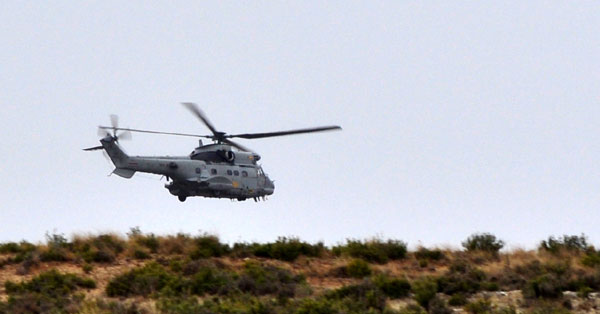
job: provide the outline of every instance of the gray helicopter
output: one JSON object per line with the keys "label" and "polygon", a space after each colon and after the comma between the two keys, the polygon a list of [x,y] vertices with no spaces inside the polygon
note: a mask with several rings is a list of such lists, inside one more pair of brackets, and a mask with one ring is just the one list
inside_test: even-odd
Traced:
{"label": "gray helicopter", "polygon": [[[228,198],[232,200],[244,201],[251,198],[257,201],[273,194],[275,188],[273,182],[264,172],[261,166],[256,163],[261,159],[260,155],[229,139],[236,138],[253,139],[307,133],[337,130],[341,130],[340,126],[329,126],[264,133],[248,133],[231,135],[218,131],[199,108],[194,103],[183,103],[183,105],[199,118],[202,123],[211,131],[213,135],[202,135],[144,130],[119,127],[117,115],[111,115],[111,126],[99,126],[99,133],[101,146],[86,148],[85,151],[104,150],[116,168],[112,173],[124,178],[130,179],[137,171],[165,176],[167,180],[165,187],[183,203],[188,197],[197,196],[213,198]],[[173,157],[128,156],[119,145],[119,140],[131,139],[131,132],[184,136],[211,139],[213,144],[203,145],[201,138],[199,144],[189,156]],[[119,135],[116,131],[123,131]]]}

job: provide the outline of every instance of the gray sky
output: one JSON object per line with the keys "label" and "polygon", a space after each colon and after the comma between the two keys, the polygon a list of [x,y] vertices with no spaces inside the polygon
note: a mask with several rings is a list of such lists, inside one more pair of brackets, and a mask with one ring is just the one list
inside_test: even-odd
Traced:
{"label": "gray sky", "polygon": [[[43,240],[45,232],[73,233],[114,231],[123,233],[133,226],[158,234],[205,231],[218,234],[225,241],[272,241],[278,236],[296,235],[303,239],[334,244],[345,239],[378,236],[402,239],[412,245],[458,245],[473,232],[490,231],[513,246],[532,247],[550,235],[586,233],[596,245],[600,240],[600,167],[598,163],[600,123],[600,1],[383,1],[209,2],[205,1],[147,2],[31,2],[1,1],[0,8],[0,129],[2,136],[0,178],[0,240]],[[113,169],[98,152],[82,152],[81,148],[97,145],[96,125],[109,123],[108,114],[119,114],[123,126],[176,132],[205,133],[209,132],[180,104],[181,100],[197,102],[220,130],[232,133],[268,131],[339,123],[344,131],[239,142],[261,153],[264,170],[276,181],[276,191],[269,201],[262,203],[193,198],[182,204],[169,194],[157,177],[137,174],[132,180],[105,176]],[[138,155],[186,155],[197,145],[195,139],[134,134],[133,141],[122,143],[128,153]]]}

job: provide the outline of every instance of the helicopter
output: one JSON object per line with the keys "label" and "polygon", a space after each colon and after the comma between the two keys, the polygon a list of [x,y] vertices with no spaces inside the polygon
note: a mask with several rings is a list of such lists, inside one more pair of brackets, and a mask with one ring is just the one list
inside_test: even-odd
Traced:
{"label": "helicopter", "polygon": [[[188,197],[227,198],[232,200],[243,201],[252,198],[255,202],[273,194],[275,189],[274,183],[257,162],[261,159],[260,155],[242,145],[231,140],[233,138],[253,139],[336,130],[341,130],[340,126],[326,126],[273,132],[259,133],[228,134],[217,130],[204,113],[195,103],[181,103],[192,113],[211,131],[212,135],[201,135],[184,133],[166,132],[119,127],[119,120],[117,115],[110,115],[111,126],[98,126],[98,132],[101,145],[84,149],[84,151],[103,150],[116,168],[111,173],[130,180],[136,172],[148,173],[165,176],[167,183],[164,187],[173,195],[178,197],[179,201],[185,202]],[[119,145],[119,140],[131,139],[131,132],[205,138],[213,141],[213,143],[204,145],[201,138],[198,146],[187,156],[128,156]]]}

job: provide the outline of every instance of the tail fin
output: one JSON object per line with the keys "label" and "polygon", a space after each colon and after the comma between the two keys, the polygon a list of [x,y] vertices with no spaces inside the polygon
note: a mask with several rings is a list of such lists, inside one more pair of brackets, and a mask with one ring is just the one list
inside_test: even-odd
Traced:
{"label": "tail fin", "polygon": [[119,146],[116,142],[114,138],[108,136],[100,140],[103,147],[109,156],[116,168],[126,168],[129,157]]}

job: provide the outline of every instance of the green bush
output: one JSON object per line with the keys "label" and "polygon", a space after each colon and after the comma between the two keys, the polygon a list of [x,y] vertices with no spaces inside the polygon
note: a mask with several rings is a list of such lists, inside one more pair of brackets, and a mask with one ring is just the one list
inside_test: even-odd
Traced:
{"label": "green bush", "polygon": [[467,294],[476,293],[486,287],[486,276],[484,272],[470,264],[462,260],[458,260],[451,264],[448,271],[442,276],[437,279],[439,291],[449,295],[460,293]]}
{"label": "green bush", "polygon": [[377,276],[374,280],[375,285],[387,296],[393,299],[401,298],[406,297],[410,294],[411,286],[407,280],[403,279],[392,278],[385,276]]}
{"label": "green bush", "polygon": [[169,284],[178,281],[176,277],[165,270],[164,267],[156,263],[152,262],[142,267],[134,269],[130,271],[115,277],[109,282],[106,288],[106,294],[110,297],[148,296],[161,290]]}
{"label": "green bush", "polygon": [[136,259],[141,260],[150,259],[151,257],[150,253],[145,248],[135,247],[133,251],[133,257]]}
{"label": "green bush", "polygon": [[53,297],[58,297],[72,293],[79,288],[92,289],[96,287],[95,282],[91,279],[84,278],[71,274],[62,274],[54,269],[43,273],[31,279],[30,281],[21,283],[15,283],[8,280],[5,284],[6,293],[10,295],[30,293],[41,293]]}
{"label": "green bush", "polygon": [[84,273],[88,274],[92,272],[93,270],[93,265],[92,265],[88,263],[84,263],[82,266],[82,269]]}
{"label": "green bush", "polygon": [[554,254],[556,254],[564,250],[569,251],[575,251],[584,252],[588,250],[590,246],[588,245],[587,238],[583,233],[581,236],[573,235],[572,236],[566,235],[556,238],[552,236],[547,239],[542,241],[539,246],[539,250],[544,250]]}
{"label": "green bush", "polygon": [[436,296],[435,296],[429,301],[428,306],[428,312],[434,314],[452,314],[453,310],[449,308],[444,300]]}
{"label": "green bush", "polygon": [[261,299],[253,296],[245,295],[239,295],[239,296],[216,299],[207,299],[200,304],[195,298],[162,298],[157,302],[157,306],[162,313],[178,314],[197,313],[201,314],[222,313],[227,313],[234,314],[241,313],[261,314],[280,313],[285,313],[284,309],[272,300],[266,299]]}
{"label": "green bush", "polygon": [[484,314],[491,313],[492,311],[492,305],[490,300],[484,299],[479,299],[475,301],[470,303],[465,306],[465,310],[470,313],[475,314]]}
{"label": "green bush", "polygon": [[69,254],[68,250],[70,249],[71,245],[67,240],[62,234],[50,234],[46,233],[47,249],[40,252],[40,260],[46,262],[53,261],[62,262],[70,260]]}
{"label": "green bush", "polygon": [[345,266],[345,269],[346,273],[349,277],[358,278],[363,278],[371,275],[372,273],[371,267],[370,267],[368,263],[361,259],[354,259]]}
{"label": "green bush", "polygon": [[581,262],[584,266],[593,267],[591,268],[600,266],[600,251],[592,250],[588,250],[584,256],[582,257]]}
{"label": "green bush", "polygon": [[297,286],[305,282],[304,276],[294,275],[290,272],[284,269],[268,265],[264,265],[254,261],[249,261],[245,263],[243,272],[241,273],[237,282],[237,287],[240,291],[256,295],[274,294],[281,298],[295,297]]}
{"label": "green bush", "polygon": [[193,259],[197,259],[213,257],[219,257],[228,254],[230,250],[229,246],[220,242],[218,237],[212,235],[204,234],[193,239],[195,249],[191,252],[190,257]]}
{"label": "green bush", "polygon": [[504,241],[498,239],[493,235],[489,233],[480,233],[472,235],[463,242],[462,241],[462,245],[468,252],[479,251],[491,253],[497,253],[500,249],[504,247]]}
{"label": "green bush", "polygon": [[462,306],[467,304],[468,303],[467,299],[465,295],[461,293],[456,293],[451,296],[448,301],[448,304],[454,306]]}
{"label": "green bush", "polygon": [[544,274],[544,275],[528,281],[522,291],[524,297],[529,299],[540,298],[547,298],[554,299],[558,298],[562,296],[562,290],[561,283],[557,276],[553,274]]}
{"label": "green bush", "polygon": [[223,295],[228,293],[234,289],[233,284],[234,279],[227,273],[212,267],[202,267],[193,275],[189,281],[189,292],[196,295],[202,296],[206,294],[219,294]]}
{"label": "green bush", "polygon": [[135,239],[135,242],[140,245],[150,250],[150,253],[157,253],[160,245],[158,238],[153,234],[151,232],[151,234],[139,236]]}
{"label": "green bush", "polygon": [[306,298],[300,301],[298,305],[296,310],[296,314],[332,314],[339,313],[333,301],[325,298],[315,299]]}
{"label": "green bush", "polygon": [[437,249],[430,250],[424,247],[419,247],[419,249],[414,253],[415,257],[419,260],[425,260],[438,261],[444,259],[445,257],[444,253],[441,250]]}
{"label": "green bush", "polygon": [[16,283],[9,281],[5,282],[5,288],[6,292],[9,296],[8,302],[4,304],[0,303],[0,313],[65,313],[78,311],[80,305],[84,295],[74,293],[79,289],[92,289],[96,287],[95,282],[90,279],[84,278],[71,274],[62,274],[55,270],[50,270],[39,275],[26,282]]}
{"label": "green bush", "polygon": [[116,235],[108,234],[99,234],[101,235],[84,238],[75,238],[72,243],[71,247],[74,252],[86,262],[90,263],[94,262],[101,263],[109,263],[114,262],[117,256],[125,250],[125,242]]}
{"label": "green bush", "polygon": [[294,237],[280,237],[273,243],[262,244],[256,243],[251,244],[237,243],[234,245],[233,252],[234,255],[240,257],[244,257],[252,255],[259,257],[271,258],[286,261],[295,261],[299,256],[320,257],[326,250],[324,243],[320,242],[314,245],[300,240]]}
{"label": "green bush", "polygon": [[407,247],[405,242],[394,240],[388,240],[386,243],[379,239],[373,239],[368,241],[364,241],[348,239],[346,244],[337,246],[333,248],[333,252],[337,255],[342,255],[342,254],[357,258],[361,258],[368,261],[378,263],[385,263],[391,260],[396,260],[405,258],[407,253]]}
{"label": "green bush", "polygon": [[400,310],[398,314],[427,314],[425,310],[424,312],[424,309],[418,305],[414,304],[410,304]]}
{"label": "green bush", "polygon": [[351,312],[364,313],[369,309],[374,309],[378,311],[382,311],[385,309],[386,301],[386,297],[382,291],[370,280],[366,280],[359,284],[345,286],[329,292],[324,295],[326,299],[334,301],[350,301],[353,303],[349,307],[355,309]]}
{"label": "green bush", "polygon": [[36,247],[32,244],[28,242],[24,241],[23,241],[19,243],[12,242],[4,243],[0,244],[0,254],[6,254],[10,253],[15,254],[19,253],[32,251],[36,249]]}
{"label": "green bush", "polygon": [[429,303],[436,295],[438,288],[436,280],[429,278],[423,278],[412,283],[412,290],[414,294],[414,297],[417,302],[418,303],[425,308],[428,308]]}
{"label": "green bush", "polygon": [[54,261],[59,262],[63,262],[68,261],[71,259],[68,254],[66,250],[62,248],[58,248],[50,247],[49,249],[41,251],[39,257],[41,261],[46,262]]}

